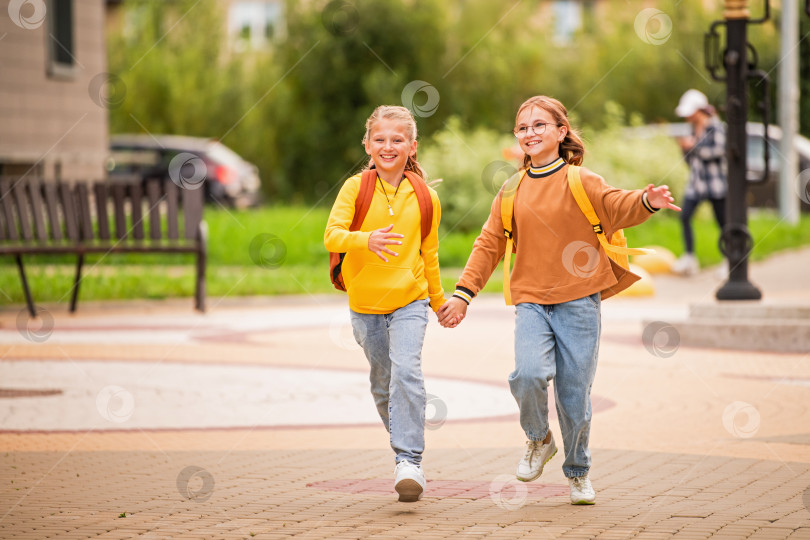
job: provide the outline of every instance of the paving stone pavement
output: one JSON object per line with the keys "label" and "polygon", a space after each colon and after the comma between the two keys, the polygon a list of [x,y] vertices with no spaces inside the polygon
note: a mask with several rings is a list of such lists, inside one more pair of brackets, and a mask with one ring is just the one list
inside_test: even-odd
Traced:
{"label": "paving stone pavement", "polygon": [[[341,295],[213,300],[208,315],[194,314],[186,301],[85,304],[71,317],[63,304],[43,306],[54,322],[18,324],[19,306],[0,306],[0,538],[564,538],[641,539],[674,538],[810,538],[810,353],[786,354],[687,348],[669,334],[660,341],[642,340],[642,320],[668,321],[686,315],[689,303],[711,302],[719,281],[711,269],[690,280],[657,276],[654,298],[616,298],[603,303],[603,334],[597,378],[593,389],[592,480],[598,494],[595,507],[571,506],[560,452],[535,483],[519,483],[512,475],[525,443],[505,378],[512,369],[513,311],[496,295],[476,299],[463,325],[451,331],[430,323],[422,356],[429,401],[424,464],[429,483],[422,502],[398,504],[393,488],[393,455],[366,388],[367,364],[351,337],[345,300]],[[766,303],[810,305],[810,250],[801,250],[752,265],[752,280],[764,291]],[[551,427],[559,439],[559,423],[552,417]]]}

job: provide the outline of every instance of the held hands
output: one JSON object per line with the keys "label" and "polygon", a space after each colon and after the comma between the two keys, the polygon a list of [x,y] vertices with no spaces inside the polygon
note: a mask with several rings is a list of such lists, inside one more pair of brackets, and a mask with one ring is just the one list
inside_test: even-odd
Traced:
{"label": "held hands", "polygon": [[393,223],[387,227],[372,231],[368,241],[368,249],[374,253],[385,262],[389,262],[387,258],[382,254],[385,253],[395,256],[399,254],[387,248],[388,245],[401,245],[403,242],[393,239],[400,238],[404,238],[404,235],[390,232],[393,227]]}
{"label": "held hands", "polygon": [[681,211],[681,208],[673,204],[674,203],[674,199],[667,185],[656,187],[652,184],[648,184],[644,191],[647,193],[647,200],[652,207],[657,208],[666,208],[677,211]]}
{"label": "held hands", "polygon": [[464,301],[456,297],[452,297],[445,302],[439,309],[437,313],[438,320],[441,325],[446,328],[455,328],[463,319],[465,317],[468,306]]}

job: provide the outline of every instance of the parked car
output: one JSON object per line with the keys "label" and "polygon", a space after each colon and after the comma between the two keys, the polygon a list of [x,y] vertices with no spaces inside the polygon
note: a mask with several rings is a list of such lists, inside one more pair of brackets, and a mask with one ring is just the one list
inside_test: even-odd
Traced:
{"label": "parked car", "polygon": [[144,180],[156,177],[170,179],[182,187],[188,186],[195,187],[202,184],[207,200],[232,207],[247,207],[259,203],[261,183],[257,167],[246,161],[228,147],[215,139],[169,135],[120,134],[110,136],[110,155],[107,162],[108,177],[110,181],[135,177]]}
{"label": "parked car", "polygon": [[[769,156],[768,165],[768,176],[763,182],[757,181],[762,179],[764,171],[764,125],[757,123],[748,123],[747,128],[748,137],[747,152],[747,178],[750,182],[748,186],[748,198],[749,206],[772,208],[779,208],[779,188],[781,165],[782,161],[778,158],[781,154],[780,143],[782,135],[781,129],[777,126],[769,126],[768,131]],[[797,134],[794,138],[794,147],[797,153],[798,163],[798,170],[794,178],[799,176],[800,172],[810,169],[810,139]],[[805,212],[810,212],[810,203],[802,199],[801,210]],[[794,189],[793,194],[798,195]]]}
{"label": "parked car", "polygon": [[[781,162],[779,158],[781,151],[779,147],[782,133],[778,126],[769,125],[768,129],[769,149],[768,174],[766,179],[762,180],[764,172],[764,124],[749,122],[746,127],[747,137],[747,155],[748,205],[752,207],[779,208],[779,182]],[[664,135],[677,138],[691,135],[691,126],[687,123],[663,123],[627,128],[629,136],[648,138],[657,135]],[[810,169],[810,139],[797,134],[794,138],[794,146],[798,155],[798,167],[796,178],[803,171]],[[802,211],[810,212],[810,203],[802,199],[801,206]]]}

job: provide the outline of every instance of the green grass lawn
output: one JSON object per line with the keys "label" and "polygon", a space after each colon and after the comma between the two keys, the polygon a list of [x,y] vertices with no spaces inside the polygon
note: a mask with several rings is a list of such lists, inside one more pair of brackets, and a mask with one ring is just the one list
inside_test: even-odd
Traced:
{"label": "green grass lawn", "polygon": [[[207,208],[205,216],[209,229],[209,264],[207,278],[208,295],[212,297],[255,295],[339,293],[333,289],[328,278],[328,261],[322,241],[328,208],[270,207],[236,212]],[[194,288],[193,257],[185,255],[114,255],[87,257],[79,300],[182,297],[192,295]],[[810,215],[803,215],[799,225],[791,226],[781,222],[776,213],[751,210],[749,224],[754,239],[753,260],[760,260],[777,251],[810,244]],[[37,301],[68,301],[74,272],[75,256],[30,256],[25,258],[30,285]],[[680,222],[674,213],[667,212],[652,217],[646,223],[626,231],[630,247],[662,246],[679,255],[682,250]],[[442,231],[440,238],[440,260],[445,291],[452,290],[479,231],[464,233]],[[717,265],[722,259],[717,247],[719,232],[706,204],[702,206],[694,220],[697,254],[702,266]],[[0,303],[23,303],[24,299],[14,259],[4,257],[0,266]],[[502,291],[499,268],[485,290]]]}

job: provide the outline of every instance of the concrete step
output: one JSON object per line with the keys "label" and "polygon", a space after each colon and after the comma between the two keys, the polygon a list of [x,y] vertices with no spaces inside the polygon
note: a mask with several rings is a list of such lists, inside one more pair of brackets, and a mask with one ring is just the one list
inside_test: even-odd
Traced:
{"label": "concrete step", "polygon": [[760,302],[729,302],[709,304],[694,304],[689,306],[689,318],[716,318],[737,320],[742,319],[790,319],[810,321],[810,306],[802,305],[784,305],[764,304]]}
{"label": "concrete step", "polygon": [[[667,328],[669,345],[755,351],[795,353],[810,353],[810,306],[788,305],[770,305],[757,302],[724,302],[713,304],[699,304],[690,306],[688,319],[681,321],[666,321],[674,330]],[[660,321],[644,321],[644,328],[656,329],[661,325]],[[654,332],[647,331],[645,340],[655,339]]]}

